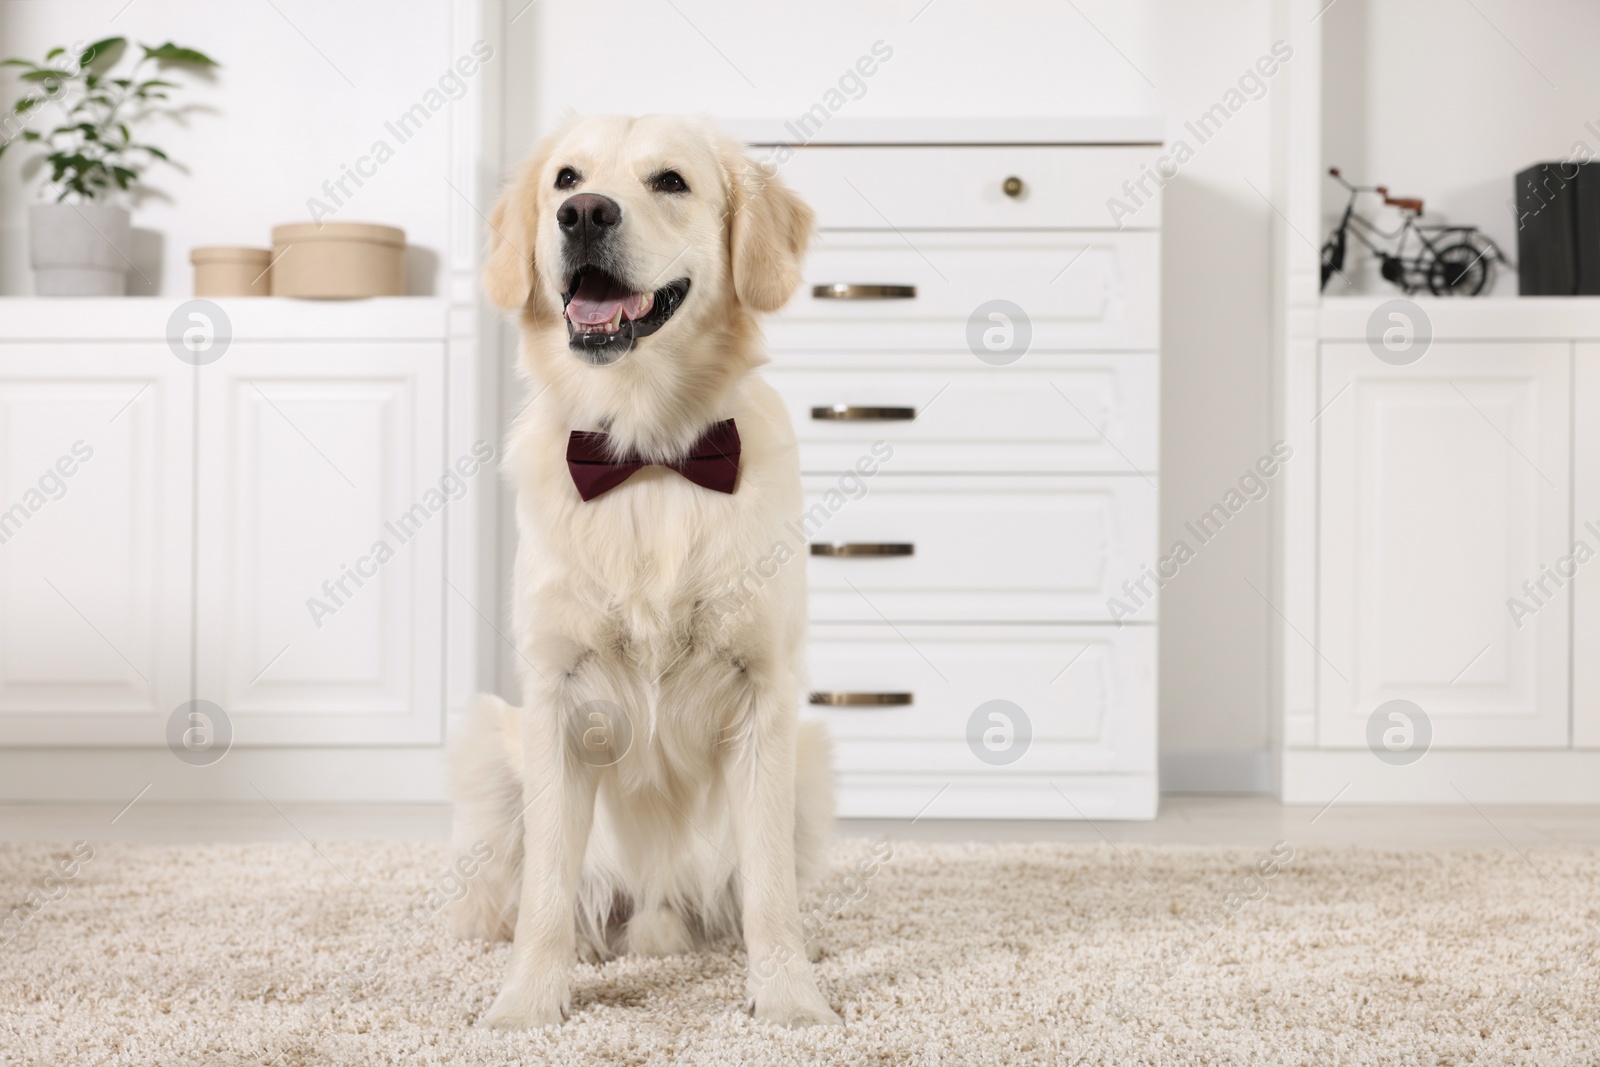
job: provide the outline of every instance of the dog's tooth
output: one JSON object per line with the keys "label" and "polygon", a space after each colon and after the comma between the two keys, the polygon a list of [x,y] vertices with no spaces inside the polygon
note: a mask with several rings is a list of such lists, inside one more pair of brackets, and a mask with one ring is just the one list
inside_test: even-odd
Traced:
{"label": "dog's tooth", "polygon": [[619,304],[615,313],[612,319],[608,325],[608,332],[613,332],[620,328],[620,324],[623,317],[623,307]]}

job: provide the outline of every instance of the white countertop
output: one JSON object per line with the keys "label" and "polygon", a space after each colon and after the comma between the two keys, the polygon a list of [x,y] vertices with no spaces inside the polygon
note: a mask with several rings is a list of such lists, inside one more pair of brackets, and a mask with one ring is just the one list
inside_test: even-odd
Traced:
{"label": "white countertop", "polygon": [[721,117],[718,122],[728,131],[749,145],[956,145],[973,144],[1008,145],[1163,144],[1165,137],[1166,120],[1159,116],[935,117],[858,117],[845,114],[829,118],[818,127],[802,129],[798,117]]}
{"label": "white countertop", "polygon": [[1419,296],[1407,298],[1397,290],[1393,293],[1323,298],[1318,313],[1318,335],[1325,340],[1362,340],[1366,336],[1369,319],[1380,305],[1393,299],[1409,299],[1428,316],[1435,339],[1477,340],[1600,339],[1600,297],[1445,297]]}
{"label": "white countertop", "polygon": [[[437,297],[402,297],[325,301],[264,297],[260,298],[217,298],[213,301],[228,316],[235,341],[312,340],[407,340],[447,338],[449,302]],[[72,298],[0,297],[0,343],[38,341],[133,341],[165,338],[171,316],[192,298],[172,297]]]}

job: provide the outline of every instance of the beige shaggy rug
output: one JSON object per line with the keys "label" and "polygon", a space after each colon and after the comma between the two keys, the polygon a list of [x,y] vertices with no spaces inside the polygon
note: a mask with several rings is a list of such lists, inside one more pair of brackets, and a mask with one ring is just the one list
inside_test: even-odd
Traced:
{"label": "beige shaggy rug", "polygon": [[628,1064],[978,1065],[991,1064],[1587,1065],[1600,1062],[1600,855],[1591,850],[1384,852],[1263,846],[1256,850],[1121,846],[879,844],[845,839],[811,920],[825,949],[817,972],[845,1027],[791,1033],[757,1022],[739,1010],[744,954],[730,946],[680,957],[574,967],[574,1016],[559,1030],[505,1034],[471,1027],[492,999],[508,958],[507,945],[452,940],[439,906],[455,888],[443,844],[288,844],[169,847],[0,845],[0,1046],[0,1063],[48,1067]]}

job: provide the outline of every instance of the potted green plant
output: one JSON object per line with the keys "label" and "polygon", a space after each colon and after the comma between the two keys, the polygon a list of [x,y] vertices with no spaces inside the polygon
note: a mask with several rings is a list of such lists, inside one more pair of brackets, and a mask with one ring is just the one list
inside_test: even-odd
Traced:
{"label": "potted green plant", "polygon": [[131,218],[120,197],[138,184],[144,170],[152,161],[169,159],[160,148],[135,140],[130,127],[161,113],[178,84],[161,76],[176,68],[193,72],[218,66],[215,61],[199,51],[169,43],[155,47],[139,44],[142,53],[123,76],[114,73],[128,51],[126,39],[114,36],[79,49],[53,48],[41,63],[19,58],[5,59],[0,66],[20,67],[26,93],[0,121],[0,155],[16,141],[37,145],[48,174],[39,191],[49,201],[30,208],[30,252],[39,296],[122,296],[130,263]]}

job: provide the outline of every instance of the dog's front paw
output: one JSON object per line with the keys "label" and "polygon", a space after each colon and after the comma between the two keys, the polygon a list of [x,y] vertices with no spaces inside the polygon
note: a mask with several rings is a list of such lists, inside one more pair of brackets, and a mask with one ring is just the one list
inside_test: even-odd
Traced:
{"label": "dog's front paw", "polygon": [[754,1014],[756,1018],[792,1028],[816,1026],[842,1026],[844,1021],[832,1009],[817,990],[813,989],[808,996],[796,997],[784,997],[764,996],[758,993],[755,999]]}
{"label": "dog's front paw", "polygon": [[478,1022],[479,1027],[502,1030],[523,1030],[558,1025],[567,1017],[569,1004],[567,984],[564,976],[548,976],[540,980],[523,981],[514,976],[508,980],[491,1006]]}
{"label": "dog's front paw", "polygon": [[753,972],[749,989],[751,1009],[756,1018],[776,1023],[788,1027],[804,1027],[821,1025],[838,1026],[843,1022],[823,997],[808,964],[804,964],[795,954],[786,966],[775,968],[770,977],[762,978],[762,969]]}

